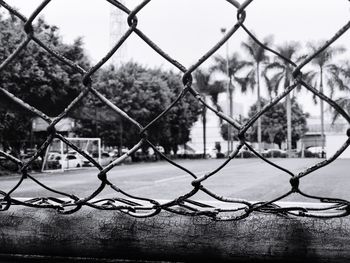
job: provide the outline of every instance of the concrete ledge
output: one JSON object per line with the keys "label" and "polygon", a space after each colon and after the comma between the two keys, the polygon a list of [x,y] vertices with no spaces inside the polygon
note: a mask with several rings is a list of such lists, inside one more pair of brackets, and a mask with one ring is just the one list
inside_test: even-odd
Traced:
{"label": "concrete ledge", "polygon": [[301,262],[309,259],[315,262],[343,262],[350,261],[350,217],[327,219],[298,218],[294,217],[288,218],[270,214],[254,213],[249,217],[240,221],[220,222],[213,221],[205,217],[189,217],[163,212],[153,218],[137,219],[118,212],[97,210],[88,208],[84,208],[72,215],[61,215],[49,210],[12,206],[9,211],[0,213],[0,252],[3,256],[22,255],[26,258],[35,257],[83,258],[92,258],[104,260],[111,259],[162,261],[194,261],[203,262],[236,261],[253,262],[266,261]]}

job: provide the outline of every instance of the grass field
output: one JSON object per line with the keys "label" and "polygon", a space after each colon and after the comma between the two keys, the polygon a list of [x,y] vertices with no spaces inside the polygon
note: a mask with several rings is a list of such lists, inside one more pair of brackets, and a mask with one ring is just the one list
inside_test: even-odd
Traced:
{"label": "grass field", "polygon": [[[258,159],[237,159],[232,161],[220,171],[202,184],[220,196],[242,198],[249,200],[258,200],[264,201],[273,199],[290,190],[289,180],[291,176]],[[165,162],[158,162],[154,163],[142,163],[115,167],[108,175],[108,179],[123,190],[135,195],[158,199],[173,199],[192,190],[191,182],[193,178],[185,172]],[[349,173],[350,159],[339,159],[327,166],[301,179],[300,189],[308,194],[328,197],[350,199],[349,187],[350,183]],[[90,168],[60,173],[34,174],[33,176],[41,182],[57,190],[84,197],[92,193],[98,186],[97,169]],[[183,160],[178,162],[198,176],[202,176],[219,166],[225,160],[210,159],[208,160]],[[27,178],[11,196],[16,197],[28,197],[59,196],[48,191]],[[271,159],[279,165],[289,169],[293,172],[297,173],[316,163],[322,159]],[[0,190],[9,191],[19,180],[19,176],[0,177]],[[107,188],[97,197],[113,197],[121,195]],[[294,194],[284,201],[300,201],[313,202],[314,200],[306,199]],[[212,200],[208,195],[199,192],[194,199],[201,200]]]}

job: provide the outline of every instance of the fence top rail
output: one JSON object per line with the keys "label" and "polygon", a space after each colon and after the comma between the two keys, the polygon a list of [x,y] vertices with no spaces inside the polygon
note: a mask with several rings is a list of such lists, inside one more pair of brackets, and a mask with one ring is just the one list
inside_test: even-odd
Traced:
{"label": "fence top rail", "polygon": [[97,211],[93,208],[85,207],[70,216],[58,216],[55,211],[45,209],[37,210],[21,206],[14,206],[8,211],[0,213],[0,233],[2,237],[0,252],[0,260],[6,255],[12,261],[23,259],[33,259],[33,262],[44,261],[46,256],[50,261],[57,262],[78,260],[92,262],[116,262],[111,259],[122,259],[133,262],[138,260],[182,262],[266,262],[270,260],[274,262],[304,262],[308,260],[318,262],[346,262],[350,256],[350,217],[329,219],[329,220],[279,216],[275,214],[257,213],[239,221],[219,222],[210,220],[205,216],[189,217],[162,211],[157,216],[141,219],[131,217],[122,213],[112,213],[108,211]]}

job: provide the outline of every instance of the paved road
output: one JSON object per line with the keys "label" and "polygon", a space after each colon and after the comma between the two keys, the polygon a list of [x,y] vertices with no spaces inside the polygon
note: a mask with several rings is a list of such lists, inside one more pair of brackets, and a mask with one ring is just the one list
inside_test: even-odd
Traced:
{"label": "paved road", "polygon": [[[290,190],[289,180],[291,176],[257,159],[238,159],[231,162],[217,174],[206,181],[204,185],[209,189],[222,196],[242,198],[249,200],[270,200]],[[124,191],[141,196],[159,199],[172,199],[191,190],[192,177],[185,172],[165,162],[125,165],[117,167],[108,173],[108,178]],[[350,199],[349,186],[350,176],[349,172],[350,160],[343,159],[336,161],[329,166],[301,179],[301,189],[309,194]],[[88,168],[83,170],[79,170],[62,173],[34,174],[33,176],[42,183],[55,189],[83,197],[88,195],[99,186],[99,181],[96,176],[98,170],[94,168]],[[183,160],[177,162],[196,174],[200,176],[219,166],[224,160],[211,159],[209,160]],[[45,190],[30,179],[26,179],[12,196],[17,197],[28,197],[59,196]],[[320,159],[273,159],[276,163],[290,169],[296,173],[302,171],[307,167],[320,161]],[[20,177],[0,177],[0,190],[9,191],[18,181]],[[108,188],[103,191],[99,197],[116,197],[121,195]],[[304,199],[299,196],[293,196],[285,200],[294,201],[313,201]],[[207,195],[200,193],[195,196],[199,200],[211,200]]]}

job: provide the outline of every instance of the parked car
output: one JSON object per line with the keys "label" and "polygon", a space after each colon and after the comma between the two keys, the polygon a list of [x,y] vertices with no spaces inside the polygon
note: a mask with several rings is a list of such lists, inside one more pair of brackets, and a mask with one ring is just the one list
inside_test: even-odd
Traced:
{"label": "parked car", "polygon": [[[216,149],[212,149],[206,148],[206,156],[204,157],[209,158],[216,158],[217,151]],[[204,152],[202,149],[200,150],[195,151],[195,157],[200,158],[202,158],[204,156]]]}
{"label": "parked car", "polygon": [[[93,152],[91,155],[92,158],[102,166],[106,166],[108,165],[114,160],[112,156],[107,152],[101,152],[101,157],[99,161],[99,153],[97,152]],[[93,164],[88,160],[84,158],[83,162],[83,166],[93,166]]]}
{"label": "parked car", "polygon": [[132,157],[131,157],[133,162],[138,162],[155,161],[157,157],[155,154],[151,154],[145,153],[140,149],[133,153]]}
{"label": "parked car", "polygon": [[64,157],[62,159],[61,155],[56,157],[55,160],[59,162],[59,168],[67,169],[72,168],[82,167],[83,165],[83,164],[82,160],[75,155],[73,154],[67,154],[62,156]]}
{"label": "parked car", "polygon": [[156,148],[159,152],[164,154],[165,152],[164,147],[160,146],[156,146]]}
{"label": "parked car", "polygon": [[219,152],[216,153],[216,158],[218,159],[225,158],[225,153]]}
{"label": "parked car", "polygon": [[120,149],[114,149],[109,152],[110,155],[113,156],[118,156],[119,158],[121,152],[121,155],[124,154],[129,151],[129,149],[125,147],[122,147],[120,151],[118,150]]}
{"label": "parked car", "polygon": [[326,153],[324,150],[322,153],[322,148],[320,147],[310,147],[306,149],[305,149],[303,153],[302,150],[297,153],[298,157],[302,157],[302,156],[306,158],[324,158],[326,157]]}
{"label": "parked car", "polygon": [[[38,171],[41,170],[42,164],[42,159],[39,155],[28,167],[29,170],[34,170]],[[34,154],[35,153],[30,153],[28,154],[24,154],[20,156],[22,162],[25,163],[29,161],[32,157]]]}
{"label": "parked car", "polygon": [[[64,154],[70,155],[74,155],[78,158],[83,162],[84,159],[85,161],[85,157],[76,151],[72,150],[67,152]],[[90,154],[89,153],[85,151],[86,154]]]}
{"label": "parked car", "polygon": [[254,153],[248,150],[240,150],[236,157],[237,158],[254,158],[256,157]]}
{"label": "parked car", "polygon": [[[246,147],[245,147],[241,149],[235,157],[236,158],[254,158],[258,156],[254,156],[256,155]],[[226,151],[224,154],[225,158],[228,158],[229,156],[233,151]]]}
{"label": "parked car", "polygon": [[[125,148],[121,149],[121,153],[120,155],[118,150],[114,150],[110,152],[109,153],[110,156],[112,160],[113,161],[123,155],[128,152],[128,149]],[[128,163],[132,162],[132,160],[130,156],[129,156],[122,162],[124,163]]]}
{"label": "parked car", "polygon": [[[113,159],[109,154],[108,152],[101,152],[100,165],[102,166],[106,166],[110,164],[113,160]],[[92,156],[95,160],[95,161],[99,162],[98,156],[98,152],[94,152],[92,155]]]}
{"label": "parked car", "polygon": [[316,156],[314,157],[325,158],[326,156],[326,152],[324,151],[322,151],[322,147],[318,146],[313,146],[315,147],[308,147],[306,150],[314,154]]}
{"label": "parked car", "polygon": [[268,158],[286,158],[287,156],[287,152],[279,149],[268,149],[263,152],[262,151],[262,156]]}
{"label": "parked car", "polygon": [[46,166],[45,164],[45,169],[57,169],[61,168],[61,166],[60,162],[59,162],[61,158],[61,154],[58,152],[49,152],[47,157]]}
{"label": "parked car", "polygon": [[182,149],[184,148],[180,149],[177,152],[177,157],[180,158],[191,158],[195,155],[195,151],[191,149]]}
{"label": "parked car", "polygon": [[297,152],[297,155],[300,159],[301,157],[308,158],[318,158],[321,156],[317,153],[314,153],[306,149],[305,148],[304,153],[301,151]]}

